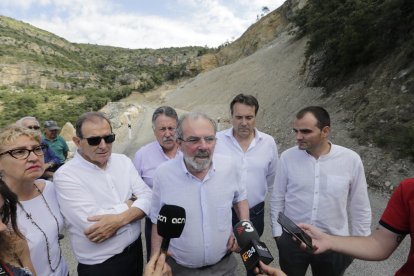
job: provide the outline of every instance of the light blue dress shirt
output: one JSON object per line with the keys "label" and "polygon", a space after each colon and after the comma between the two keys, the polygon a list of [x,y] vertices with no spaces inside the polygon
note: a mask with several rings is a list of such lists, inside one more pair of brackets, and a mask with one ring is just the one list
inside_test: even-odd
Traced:
{"label": "light blue dress shirt", "polygon": [[153,189],[153,195],[151,213],[151,219],[153,223],[157,223],[157,216],[161,207],[165,204],[179,205],[186,210],[186,223],[181,238],[172,239],[169,246],[169,250],[178,264],[191,268],[196,268],[217,263],[227,252],[227,243],[232,231],[232,216],[231,207],[236,203],[246,199],[245,185],[240,180],[240,172],[236,165],[231,158],[214,154],[213,164],[208,173],[202,181],[192,175],[187,169],[182,158],[176,158],[159,166],[155,173]]}

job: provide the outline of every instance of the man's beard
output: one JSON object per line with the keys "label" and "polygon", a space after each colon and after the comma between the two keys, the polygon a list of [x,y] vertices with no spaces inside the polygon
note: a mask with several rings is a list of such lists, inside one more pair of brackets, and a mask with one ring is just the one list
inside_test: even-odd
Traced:
{"label": "man's beard", "polygon": [[[184,156],[184,160],[187,166],[188,166],[195,172],[201,172],[209,168],[211,164],[212,159],[210,154],[207,152],[199,152],[193,157]],[[209,157],[206,159],[201,159],[197,157]]]}

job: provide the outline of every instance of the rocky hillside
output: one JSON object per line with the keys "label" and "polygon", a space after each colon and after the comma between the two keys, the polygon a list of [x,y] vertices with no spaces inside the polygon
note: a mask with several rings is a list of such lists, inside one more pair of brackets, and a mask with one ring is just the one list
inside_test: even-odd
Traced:
{"label": "rocky hillside", "polygon": [[[333,120],[332,142],[352,148],[362,155],[370,185],[390,190],[402,179],[414,175],[414,167],[412,162],[414,141],[413,110],[413,59],[409,56],[411,44],[401,43],[379,59],[355,67],[352,71],[324,82],[317,81],[321,62],[327,57],[322,51],[309,55],[309,45],[311,34],[305,35],[293,22],[297,19],[296,15],[312,0],[289,0],[278,9],[270,13],[254,24],[236,41],[215,51],[198,47],[182,48],[133,50],[102,46],[73,44],[27,24],[0,16],[0,84],[0,124],[11,121],[20,116],[37,115],[41,120],[53,118],[61,123],[74,120],[82,111],[99,109],[110,101],[115,101],[128,95],[132,89],[147,90],[168,80],[176,81],[183,76],[193,76],[173,89],[174,82],[170,83],[168,92],[143,94],[144,98],[153,105],[168,104],[185,111],[202,110],[219,120],[222,127],[228,126],[229,117],[228,105],[232,97],[241,92],[256,95],[261,105],[258,116],[258,125],[260,129],[274,136],[281,150],[294,144],[290,130],[293,116],[301,108],[310,104],[323,105],[331,112]],[[143,106],[137,110],[147,110]],[[120,129],[125,125],[118,123]]]}
{"label": "rocky hillside", "polygon": [[71,43],[51,33],[41,30],[23,22],[6,17],[0,15],[0,126],[10,123],[22,116],[33,115],[42,120],[53,118],[63,125],[67,121],[74,121],[79,114],[88,110],[101,109],[108,101],[115,101],[127,95],[134,90],[144,92],[165,82],[184,77],[189,77],[197,75],[202,65],[196,61],[204,54],[213,50],[202,47],[169,48],[156,50],[150,49],[127,49],[94,45],[77,44]]}

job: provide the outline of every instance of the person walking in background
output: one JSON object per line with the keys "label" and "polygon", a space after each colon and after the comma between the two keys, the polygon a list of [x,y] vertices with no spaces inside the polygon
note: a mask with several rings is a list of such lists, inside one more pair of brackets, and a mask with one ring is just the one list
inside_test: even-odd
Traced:
{"label": "person walking in background", "polygon": [[[178,149],[178,144],[176,140],[176,132],[178,117],[176,112],[172,107],[166,106],[161,106],[155,110],[152,116],[152,128],[156,140],[140,148],[136,153],[133,163],[138,172],[148,187],[152,189],[153,183],[153,179],[156,168],[162,163],[175,158],[176,156],[180,155],[180,151]],[[151,235],[152,223],[149,217],[146,217],[145,224],[145,232],[147,255],[147,260],[148,262],[151,255]]]}
{"label": "person walking in background", "polygon": [[43,139],[46,144],[52,149],[55,154],[59,159],[59,167],[63,164],[67,158],[68,153],[69,149],[67,144],[63,137],[59,135],[58,136],[58,131],[60,128],[56,122],[51,120],[44,122],[44,134]]}
{"label": "person walking in background", "polygon": [[150,211],[152,192],[139,176],[130,159],[125,155],[112,153],[112,144],[115,138],[110,122],[102,112],[87,112],[80,116],[75,124],[76,136],[73,140],[78,149],[73,159],[63,165],[54,175],[54,181],[60,206],[66,221],[73,251],[78,261],[77,271],[80,276],[87,275],[128,276],[141,275],[143,270],[143,255],[141,237],[141,219]]}
{"label": "person walking in background", "polygon": [[233,206],[241,220],[248,220],[249,217],[245,186],[240,180],[240,171],[234,161],[230,157],[213,155],[216,141],[216,123],[204,113],[190,113],[185,115],[179,120],[177,130],[177,138],[183,157],[171,160],[160,165],[156,170],[153,182],[153,195],[151,211],[151,219],[153,223],[152,240],[152,253],[159,251],[162,239],[157,233],[157,219],[159,211],[164,204],[169,204],[184,207],[186,214],[185,226],[180,238],[172,239],[169,248],[171,256],[167,261],[171,268],[173,275],[235,275],[237,263],[231,251],[237,250],[237,244],[232,232],[231,207]]}
{"label": "person walking in background", "polygon": [[0,170],[2,179],[17,196],[18,200],[17,222],[20,230],[26,238],[29,246],[31,258],[35,270],[38,275],[54,275],[59,276],[68,274],[68,266],[63,256],[60,245],[61,233],[63,231],[64,223],[56,197],[55,186],[52,182],[38,178],[44,174],[44,162],[43,158],[45,146],[41,144],[41,133],[27,128],[12,125],[0,131]]}
{"label": "person walking in background", "polygon": [[[53,151],[44,140],[42,137],[42,141],[41,144],[43,144],[47,146],[47,147],[44,152],[44,166],[45,171],[42,177],[43,178],[47,179],[51,179],[53,177],[53,173],[60,167],[60,160]],[[16,122],[16,125],[28,128],[40,132],[40,125],[38,121],[35,117],[28,116],[20,119]]]}
{"label": "person walking in background", "polygon": [[328,140],[330,132],[330,116],[324,108],[317,106],[311,106],[298,111],[293,125],[297,146],[289,149],[282,153],[279,162],[274,188],[270,202],[272,229],[279,250],[280,264],[281,269],[288,275],[305,275],[307,269],[310,264],[313,275],[343,275],[345,270],[352,263],[352,258],[346,255],[334,252],[328,252],[316,256],[301,250],[287,233],[283,232],[281,227],[277,222],[278,213],[282,212],[296,223],[305,222],[320,227],[328,233],[340,236],[349,236],[348,215],[349,210],[351,225],[351,235],[366,236],[370,235],[371,213],[363,164],[358,154],[349,149],[333,144]]}
{"label": "person walking in background", "polygon": [[[276,144],[273,137],[257,130],[256,125],[256,118],[259,107],[257,99],[251,95],[238,94],[230,103],[230,107],[232,127],[217,133],[217,142],[215,152],[232,158],[242,165],[240,166],[246,185],[249,208],[250,220],[260,236],[264,233],[264,214],[265,198],[268,191],[271,192],[273,188],[278,158],[278,152]],[[239,221],[233,210],[233,226]],[[253,271],[249,271],[247,275],[254,275]]]}
{"label": "person walking in background", "polygon": [[21,233],[18,227],[16,219],[17,215],[17,206],[18,202],[17,195],[11,191],[0,177],[0,258],[0,275],[10,276],[14,275],[27,276],[36,275],[33,265],[30,258],[30,254],[26,239]]}
{"label": "person walking in background", "polygon": [[381,261],[387,259],[397,248],[408,233],[411,239],[411,244],[408,258],[406,262],[395,274],[397,276],[409,276],[414,275],[414,234],[412,229],[414,229],[414,216],[413,218],[414,207],[413,203],[414,197],[414,178],[408,178],[401,182],[392,195],[375,231],[369,237],[345,237],[329,235],[323,232],[315,226],[307,224],[299,224],[299,226],[311,236],[315,250],[314,254],[322,254],[327,251],[335,251],[343,253],[359,259],[371,261]]}

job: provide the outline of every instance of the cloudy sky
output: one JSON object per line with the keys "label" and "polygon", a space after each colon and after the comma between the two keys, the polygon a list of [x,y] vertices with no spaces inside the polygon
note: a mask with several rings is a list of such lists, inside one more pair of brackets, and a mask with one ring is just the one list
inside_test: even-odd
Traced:
{"label": "cloudy sky", "polygon": [[53,33],[72,42],[116,46],[133,49],[142,48],[154,48],[192,46],[203,46],[216,47],[225,42],[237,39],[249,26],[255,22],[262,12],[263,7],[267,7],[271,11],[283,4],[284,0],[0,0],[0,14],[20,20]]}

